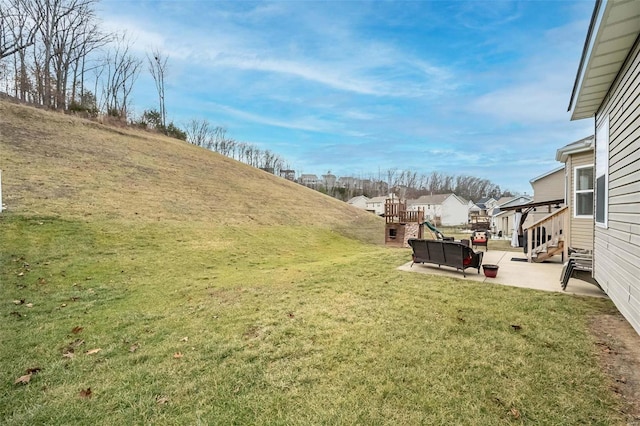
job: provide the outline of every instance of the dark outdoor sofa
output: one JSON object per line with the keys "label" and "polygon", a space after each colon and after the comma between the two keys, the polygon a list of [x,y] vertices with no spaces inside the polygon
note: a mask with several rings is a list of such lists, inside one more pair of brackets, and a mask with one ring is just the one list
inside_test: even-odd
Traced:
{"label": "dark outdoor sofa", "polygon": [[432,263],[440,266],[445,265],[462,271],[464,276],[466,277],[465,269],[470,268],[478,269],[478,275],[482,264],[483,252],[475,252],[469,247],[459,242],[436,240],[414,239],[409,239],[408,243],[413,249],[413,263]]}

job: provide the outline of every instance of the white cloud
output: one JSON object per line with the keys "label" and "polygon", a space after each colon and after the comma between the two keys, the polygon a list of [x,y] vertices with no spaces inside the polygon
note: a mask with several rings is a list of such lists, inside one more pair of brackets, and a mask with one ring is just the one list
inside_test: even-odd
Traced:
{"label": "white cloud", "polygon": [[255,123],[290,129],[310,131],[315,132],[328,130],[332,127],[332,123],[321,120],[314,117],[300,118],[293,120],[287,120],[277,119],[235,108],[230,106],[208,102],[207,107],[211,110],[221,111],[231,116]]}

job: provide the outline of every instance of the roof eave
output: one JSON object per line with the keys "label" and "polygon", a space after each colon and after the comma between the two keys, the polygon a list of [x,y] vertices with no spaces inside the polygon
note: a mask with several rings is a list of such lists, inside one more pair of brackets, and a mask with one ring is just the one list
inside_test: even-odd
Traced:
{"label": "roof eave", "polygon": [[592,151],[594,148],[594,140],[593,136],[589,136],[589,137],[558,149],[556,153],[556,161],[559,161],[565,163],[570,155],[573,155],[585,152]]}
{"label": "roof eave", "polygon": [[535,182],[544,178],[560,171],[564,169],[565,167],[564,165],[557,168],[547,172],[530,180],[530,184],[532,184]]}
{"label": "roof eave", "polygon": [[609,91],[629,57],[629,53],[636,44],[640,33],[640,1],[596,0],[588,32],[586,37],[571,96],[568,110],[571,114],[571,120],[576,120],[593,117],[601,106]]}

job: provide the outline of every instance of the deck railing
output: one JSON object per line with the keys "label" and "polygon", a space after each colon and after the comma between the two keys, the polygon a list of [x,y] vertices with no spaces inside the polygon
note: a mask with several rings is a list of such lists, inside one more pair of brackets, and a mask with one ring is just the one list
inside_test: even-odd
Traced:
{"label": "deck railing", "polygon": [[424,223],[424,211],[420,210],[416,211],[405,211],[400,211],[398,218],[401,223]]}
{"label": "deck railing", "polygon": [[[557,247],[558,243],[564,240],[569,229],[569,210],[567,205],[537,221],[524,230],[527,232],[527,260],[532,263],[533,255],[545,251],[552,245]],[[563,255],[566,260],[568,253],[568,244],[563,244]]]}
{"label": "deck railing", "polygon": [[385,202],[385,217],[386,223],[423,223],[424,221],[425,213],[423,209],[413,210],[407,210],[407,206],[406,202],[397,201],[389,199]]}

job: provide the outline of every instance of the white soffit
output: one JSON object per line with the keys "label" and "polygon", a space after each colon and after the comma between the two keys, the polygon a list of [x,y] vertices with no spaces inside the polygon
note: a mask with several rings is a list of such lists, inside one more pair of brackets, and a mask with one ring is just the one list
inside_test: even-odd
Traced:
{"label": "white soffit", "polygon": [[595,37],[587,53],[587,60],[579,75],[579,87],[574,101],[575,105],[572,112],[571,120],[575,120],[592,117],[600,106],[619,72],[640,33],[640,0],[608,0],[605,5],[599,21],[596,25],[596,32]]}

